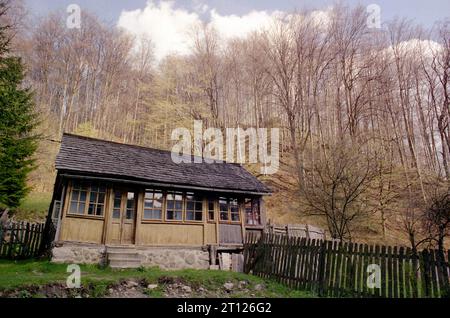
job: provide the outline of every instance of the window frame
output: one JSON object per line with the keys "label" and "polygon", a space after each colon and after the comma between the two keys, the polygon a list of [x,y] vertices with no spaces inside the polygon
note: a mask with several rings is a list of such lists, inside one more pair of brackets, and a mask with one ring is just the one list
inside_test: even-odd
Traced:
{"label": "window frame", "polygon": [[[108,188],[106,184],[101,182],[91,181],[76,181],[72,180],[70,184],[70,195],[68,199],[68,205],[66,213],[67,217],[91,218],[96,219],[104,219],[107,212],[106,209],[108,198],[107,199]],[[79,208],[80,203],[84,203],[84,208],[83,213],[75,213],[71,212],[71,206],[74,201],[73,198],[73,194],[74,190],[79,192],[84,191],[86,192],[86,197],[84,201],[80,201],[81,194],[78,195],[77,206]],[[103,203],[99,203],[102,207],[102,215],[97,215],[94,209],[94,214],[88,214],[89,207],[92,203],[97,208],[99,204],[98,201],[100,193],[104,194]],[[95,202],[91,203],[91,193],[96,193]],[[99,191],[92,191],[92,187],[97,187]],[[100,192],[100,188],[104,187],[104,192]],[[78,187],[76,187],[76,183],[80,183]],[[82,190],[84,186],[87,190]]]}
{"label": "window frame", "polygon": [[[258,198],[245,198],[244,201],[245,222],[245,226],[262,226],[262,225],[261,205]],[[252,220],[258,222],[256,223],[248,223],[248,220],[247,215],[249,215],[247,212],[247,204],[250,203],[250,208],[251,210],[250,215],[252,216]],[[257,207],[258,212],[255,215],[254,207],[256,204],[258,208]],[[246,200],[250,200],[249,202]],[[255,216],[257,215],[257,219]]]}
{"label": "window frame", "polygon": [[[241,224],[242,220],[241,205],[241,200],[237,197],[224,197],[222,196],[217,199],[218,205],[218,213],[219,223],[226,224]],[[220,201],[222,200],[225,199],[227,203],[227,219],[225,220],[222,219],[222,214],[221,205]],[[232,213],[231,210],[232,205],[231,202],[232,202],[235,201],[236,203],[237,209],[237,213]],[[233,220],[232,218],[232,214],[237,214],[239,218],[239,220]]]}
{"label": "window frame", "polygon": [[[204,196],[200,194],[198,194],[192,191],[188,191],[190,192],[184,192],[184,197],[183,195],[184,203],[184,213],[183,220],[184,222],[188,222],[203,223],[205,215],[204,210]],[[193,215],[195,219],[187,219],[188,209],[188,196],[192,196],[194,198],[193,200],[189,200],[189,202],[193,202],[194,206],[194,210],[192,210]],[[201,215],[201,219],[199,220],[196,219],[196,215],[198,212],[196,208],[196,203],[199,203],[197,202],[201,202],[202,207],[200,211]],[[196,200],[199,199],[201,200]]]}
{"label": "window frame", "polygon": [[[164,222],[175,223],[183,223],[184,221],[184,213],[185,209],[184,207],[185,203],[184,196],[184,192],[174,190],[165,191],[164,197],[165,197]],[[171,211],[173,210],[173,214],[174,213],[180,212],[179,210],[175,209],[176,204],[175,203],[175,202],[180,201],[175,199],[176,194],[177,195],[181,195],[182,197],[181,199],[181,219],[169,219],[168,216],[169,208],[168,210],[168,205],[169,201],[172,201],[174,202],[174,207]],[[174,195],[174,200],[169,200],[168,198],[169,193],[170,194]]]}
{"label": "window frame", "polygon": [[[144,222],[163,222],[165,221],[166,201],[166,192],[158,189],[144,189],[143,194],[143,205],[141,221]],[[146,218],[145,215],[145,210],[149,210],[153,212],[159,210],[159,209],[153,206],[154,202],[158,200],[155,197],[156,194],[161,194],[162,201],[160,209],[161,211],[161,215],[160,218]],[[146,208],[145,205],[147,199],[146,196],[147,193],[152,193],[152,208]]]}
{"label": "window frame", "polygon": [[[217,209],[217,205],[218,199],[214,197],[209,197],[205,196],[206,200],[206,212],[207,222],[212,223],[216,223],[217,221],[218,216]],[[212,211],[213,213],[213,217],[214,218],[210,219],[210,212]],[[210,203],[214,204],[213,205],[213,209],[211,210],[210,207]]]}

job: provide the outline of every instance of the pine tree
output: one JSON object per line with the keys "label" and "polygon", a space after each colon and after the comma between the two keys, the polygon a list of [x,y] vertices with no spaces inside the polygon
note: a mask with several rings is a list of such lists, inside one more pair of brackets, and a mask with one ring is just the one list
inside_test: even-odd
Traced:
{"label": "pine tree", "polygon": [[34,167],[34,161],[32,157],[37,147],[37,140],[38,136],[33,132],[37,124],[37,115],[34,110],[34,106],[30,89],[24,88],[22,83],[24,78],[24,67],[20,58],[11,56],[9,49],[8,26],[1,26],[0,29],[0,205],[9,208],[17,207],[29,190],[27,186],[27,177],[29,173]]}

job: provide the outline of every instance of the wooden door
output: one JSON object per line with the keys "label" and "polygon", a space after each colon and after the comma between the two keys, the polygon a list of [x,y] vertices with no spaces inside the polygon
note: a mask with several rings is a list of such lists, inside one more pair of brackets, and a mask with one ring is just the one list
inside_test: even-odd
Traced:
{"label": "wooden door", "polygon": [[134,244],[135,236],[136,203],[137,199],[137,192],[119,189],[114,189],[114,195],[109,234],[109,242],[113,244],[127,245],[128,244]]}

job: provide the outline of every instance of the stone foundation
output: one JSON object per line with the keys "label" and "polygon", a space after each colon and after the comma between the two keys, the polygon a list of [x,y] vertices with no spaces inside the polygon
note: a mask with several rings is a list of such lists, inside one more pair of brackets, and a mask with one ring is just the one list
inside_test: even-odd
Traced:
{"label": "stone foundation", "polygon": [[66,243],[59,246],[55,246],[52,250],[52,262],[57,263],[64,263],[87,264],[104,264],[105,260],[106,253],[106,249],[104,246],[96,245],[90,245],[70,243]]}
{"label": "stone foundation", "polygon": [[140,248],[136,250],[141,256],[142,265],[148,267],[157,266],[163,269],[209,269],[210,264],[208,251],[197,248],[179,248],[157,247],[150,247],[144,249]]}
{"label": "stone foundation", "polygon": [[[140,256],[142,266],[147,267],[158,267],[169,270],[178,269],[209,269],[210,265],[209,256],[209,252],[205,248],[163,247],[138,247],[132,250]],[[59,263],[90,264],[106,264],[107,250],[106,246],[84,244],[68,243],[64,243],[54,247],[52,251],[52,262]]]}

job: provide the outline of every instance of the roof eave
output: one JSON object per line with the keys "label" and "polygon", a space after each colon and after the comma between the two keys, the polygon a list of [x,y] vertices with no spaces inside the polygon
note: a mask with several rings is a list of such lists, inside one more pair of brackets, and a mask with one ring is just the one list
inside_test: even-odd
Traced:
{"label": "roof eave", "polygon": [[99,180],[109,182],[125,183],[146,186],[174,188],[195,190],[215,192],[230,193],[238,194],[257,195],[261,196],[266,195],[271,195],[273,192],[256,191],[252,191],[240,189],[231,189],[223,188],[205,187],[192,185],[172,183],[168,183],[155,181],[145,180],[137,180],[129,179],[126,177],[113,177],[98,175],[87,175],[82,172],[76,171],[70,172],[61,170],[60,175],[63,177],[78,179],[95,180]]}

